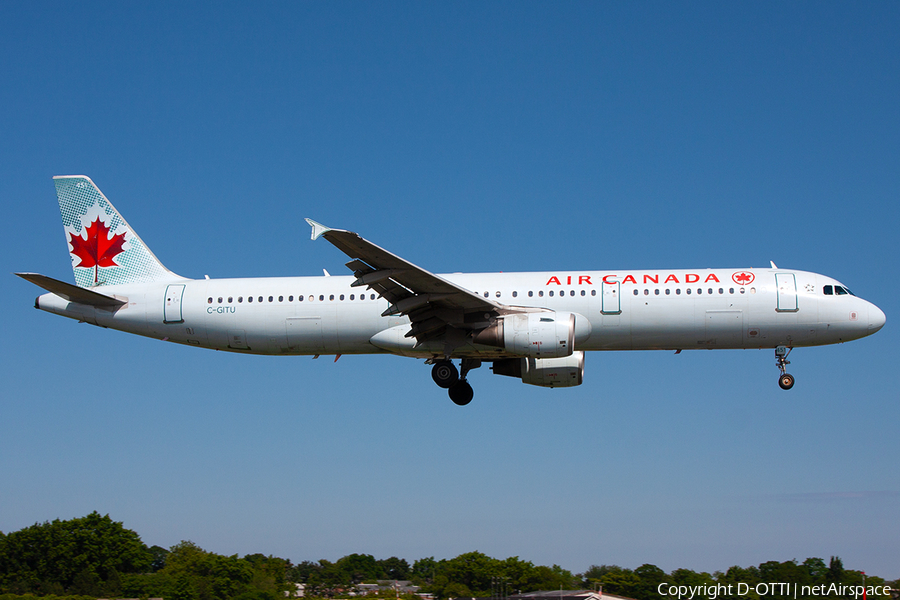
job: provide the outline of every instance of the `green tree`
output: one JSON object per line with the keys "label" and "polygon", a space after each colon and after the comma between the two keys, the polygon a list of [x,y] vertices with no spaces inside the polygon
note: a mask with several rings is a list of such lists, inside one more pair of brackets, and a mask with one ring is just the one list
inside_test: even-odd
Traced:
{"label": "green tree", "polygon": [[635,599],[642,589],[641,584],[641,580],[634,572],[629,569],[620,569],[607,572],[599,579],[604,593],[609,593],[624,596]]}
{"label": "green tree", "polygon": [[[720,600],[759,600],[759,596],[756,593],[755,588],[756,584],[760,582],[760,573],[757,567],[744,568],[737,566],[732,566],[724,573],[718,573],[716,579],[716,583],[735,586],[732,589],[732,595],[728,596],[721,596]],[[737,590],[737,584],[744,583],[749,586],[748,593],[744,595],[738,595]]]}
{"label": "green tree", "polygon": [[659,598],[658,588],[660,584],[669,583],[670,579],[666,573],[660,568],[655,565],[649,564],[644,564],[633,571],[640,581],[638,593],[633,597],[642,600],[655,600]]}
{"label": "green tree", "polygon": [[489,596],[492,588],[493,578],[501,575],[498,561],[480,552],[476,551],[462,554],[448,561],[443,569],[450,582],[461,584],[470,590],[472,595],[481,596]]}
{"label": "green tree", "polygon": [[169,551],[157,545],[154,545],[148,549],[151,557],[150,569],[154,572],[157,572],[164,568],[166,564],[166,559]]}
{"label": "green tree", "polygon": [[414,584],[422,586],[431,584],[436,573],[437,563],[433,557],[427,557],[415,561],[412,566],[410,576]]}
{"label": "green tree", "polygon": [[378,566],[384,579],[401,580],[408,580],[411,573],[411,569],[409,564],[406,560],[395,557],[391,557],[387,559],[377,561]]}
{"label": "green tree", "polygon": [[827,576],[826,577],[829,582],[835,583],[839,583],[843,581],[844,570],[842,562],[840,558],[836,556],[831,556],[830,559]]}
{"label": "green tree", "polygon": [[357,584],[367,581],[374,581],[382,578],[382,571],[378,563],[372,555],[352,554],[340,558],[334,565],[339,575],[339,583]]}
{"label": "green tree", "polygon": [[65,521],[57,520],[34,525],[0,537],[0,590],[16,589],[21,592],[30,591],[40,592],[56,586],[72,592],[83,591],[92,595],[101,593],[108,581],[114,588],[120,573],[136,573],[146,571],[151,564],[151,555],[136,532],[123,528],[122,523],[113,521],[108,515],[102,516],[96,511],[86,516]]}

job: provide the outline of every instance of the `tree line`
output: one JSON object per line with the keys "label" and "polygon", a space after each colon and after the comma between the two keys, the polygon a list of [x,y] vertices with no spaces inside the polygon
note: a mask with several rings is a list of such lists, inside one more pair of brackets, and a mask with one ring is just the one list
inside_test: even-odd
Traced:
{"label": "tree line", "polygon": [[[144,544],[137,533],[94,511],[86,517],[41,523],[7,534],[0,532],[0,600],[21,600],[24,595],[40,596],[47,600],[91,600],[97,598],[163,598],[167,600],[281,600],[296,589],[295,583],[304,583],[307,597],[323,598],[347,597],[357,584],[388,580],[407,580],[439,599],[471,597],[503,598],[516,593],[543,590],[597,589],[639,600],[662,600],[659,590],[680,585],[746,584],[751,588],[764,582],[860,585],[862,572],[844,569],[840,559],[833,556],[827,564],[821,558],[781,562],[772,561],[745,568],[736,566],[710,574],[681,568],[667,573],[655,565],[645,564],[633,570],[614,565],[595,565],[577,575],[557,565],[543,566],[515,557],[497,559],[475,551],[447,559],[423,558],[410,563],[405,559],[394,557],[379,560],[368,554],[350,554],[332,562],[324,559],[293,564],[290,560],[261,554],[224,556],[207,551],[187,540],[168,549]],[[752,589],[748,595],[719,594],[717,600],[789,600],[788,596],[769,594],[762,599]],[[879,577],[867,577],[866,586],[885,585]],[[382,594],[394,598],[397,592],[391,591]],[[888,582],[896,589],[900,581]]]}

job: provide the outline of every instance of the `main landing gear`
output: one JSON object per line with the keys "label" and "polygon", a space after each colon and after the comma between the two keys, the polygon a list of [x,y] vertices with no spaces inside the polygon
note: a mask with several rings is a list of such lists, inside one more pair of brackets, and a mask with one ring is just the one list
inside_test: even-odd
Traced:
{"label": "main landing gear", "polygon": [[440,387],[448,390],[449,397],[456,404],[462,406],[470,403],[474,395],[474,391],[466,379],[467,371],[481,366],[481,361],[476,359],[462,359],[461,364],[461,374],[449,359],[433,361],[432,376],[435,383]]}
{"label": "main landing gear", "polygon": [[792,349],[784,346],[777,346],[775,350],[776,358],[776,366],[780,369],[781,373],[779,377],[779,386],[786,391],[793,387],[795,381],[794,377],[786,372],[786,365],[791,363],[786,359]]}

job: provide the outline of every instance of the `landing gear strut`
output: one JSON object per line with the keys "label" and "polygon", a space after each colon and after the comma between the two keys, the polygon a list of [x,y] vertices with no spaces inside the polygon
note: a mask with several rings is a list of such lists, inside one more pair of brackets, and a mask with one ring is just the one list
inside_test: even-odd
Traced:
{"label": "landing gear strut", "polygon": [[432,378],[438,386],[448,390],[449,397],[456,404],[462,406],[470,403],[474,395],[474,391],[466,379],[466,375],[470,370],[481,366],[481,361],[477,359],[462,359],[461,364],[461,374],[449,359],[435,360],[432,370]]}
{"label": "landing gear strut", "polygon": [[793,349],[783,346],[777,346],[775,350],[776,358],[776,366],[780,369],[781,373],[779,377],[779,386],[786,391],[793,387],[795,381],[794,377],[786,372],[786,365],[791,364],[787,359],[787,357]]}

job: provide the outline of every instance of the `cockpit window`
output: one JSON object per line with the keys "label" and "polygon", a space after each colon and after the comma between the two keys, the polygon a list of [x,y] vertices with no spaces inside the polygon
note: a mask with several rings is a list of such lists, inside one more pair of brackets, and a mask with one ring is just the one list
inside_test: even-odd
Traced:
{"label": "cockpit window", "polygon": [[823,288],[823,295],[854,295],[849,289],[843,286],[837,285],[832,286],[830,285],[824,285]]}

